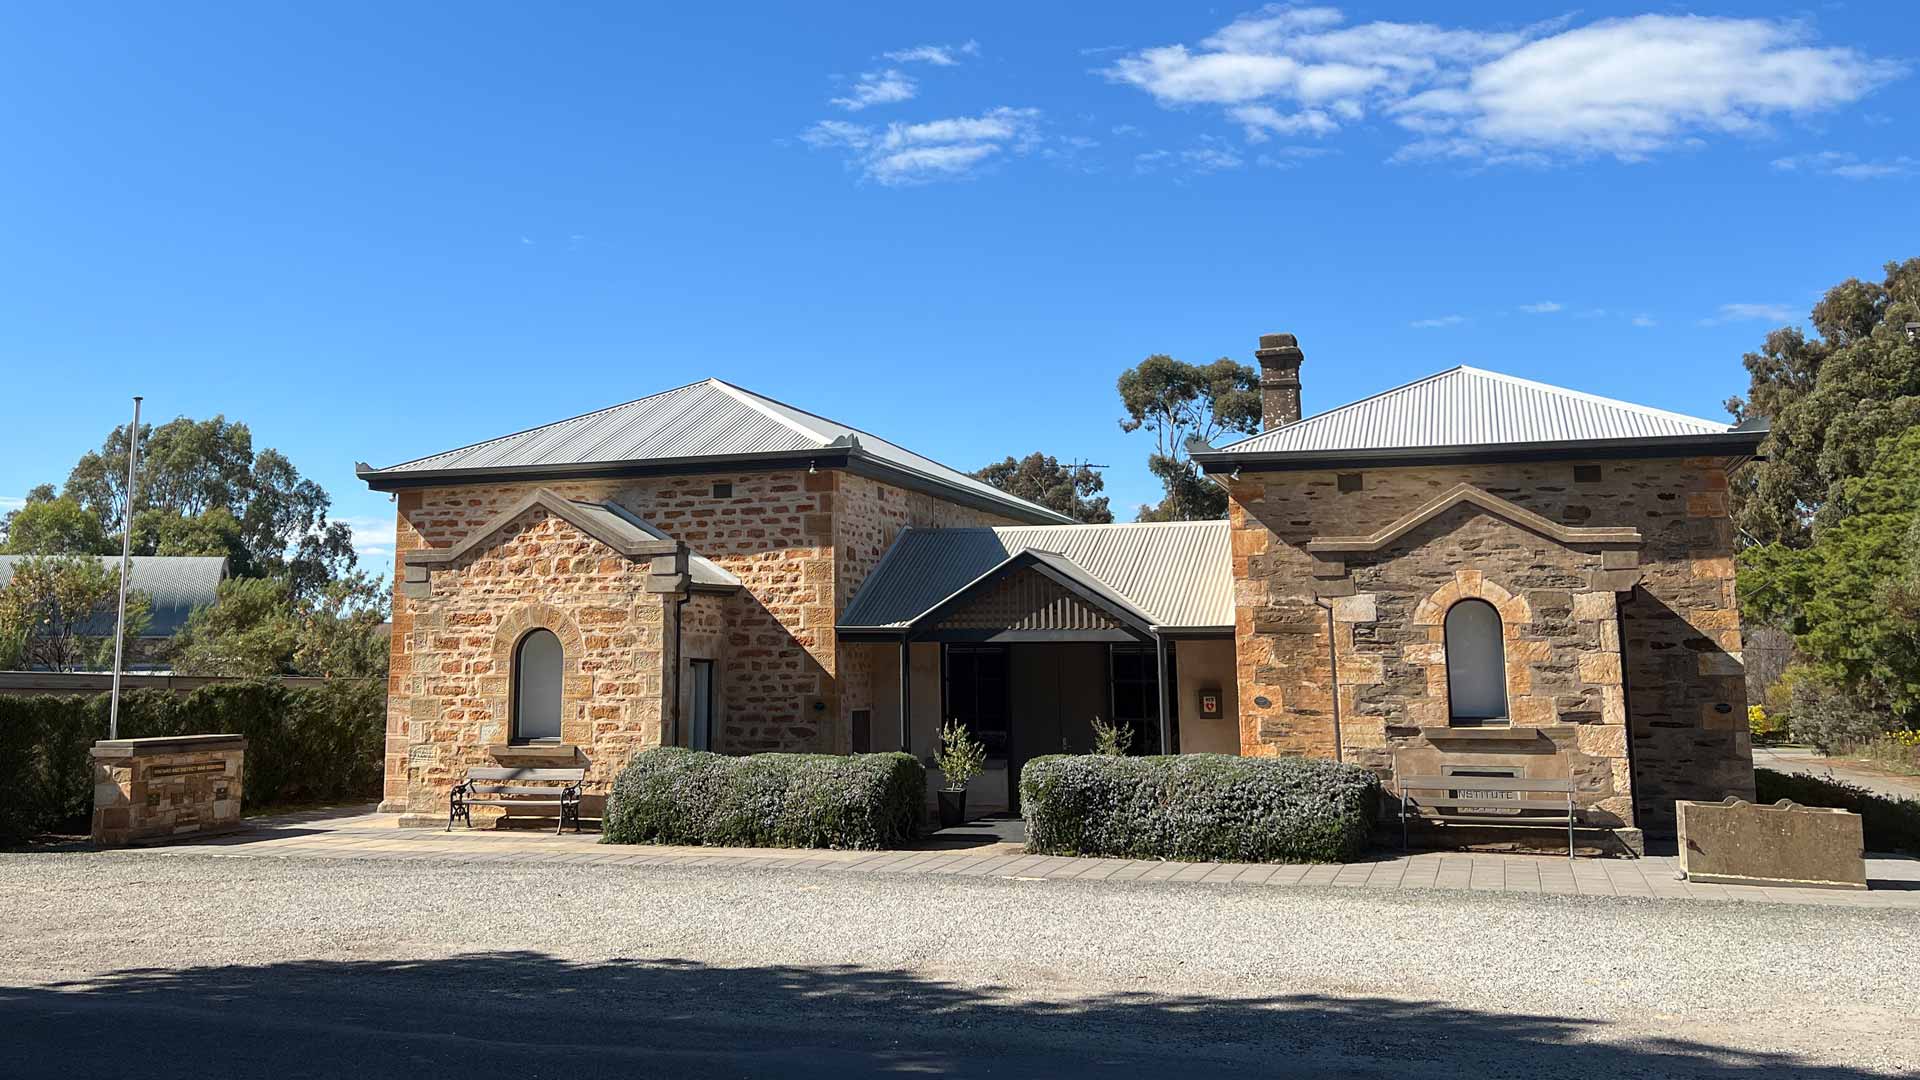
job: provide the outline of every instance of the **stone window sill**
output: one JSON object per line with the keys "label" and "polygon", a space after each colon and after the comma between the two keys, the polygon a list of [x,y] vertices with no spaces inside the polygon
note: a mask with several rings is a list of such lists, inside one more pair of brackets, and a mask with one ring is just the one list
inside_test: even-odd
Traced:
{"label": "stone window sill", "polygon": [[488,753],[497,760],[504,758],[529,759],[546,759],[571,761],[578,757],[578,747],[572,744],[558,743],[533,743],[531,744],[498,744],[489,746]]}
{"label": "stone window sill", "polygon": [[1535,741],[1543,736],[1538,729],[1488,726],[1462,726],[1458,727],[1425,727],[1420,729],[1421,735],[1430,741],[1452,740],[1457,741]]}

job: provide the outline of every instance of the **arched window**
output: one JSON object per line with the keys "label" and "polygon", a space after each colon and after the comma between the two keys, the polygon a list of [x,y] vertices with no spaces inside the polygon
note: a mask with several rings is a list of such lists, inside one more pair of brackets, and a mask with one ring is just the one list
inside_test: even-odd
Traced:
{"label": "arched window", "polygon": [[534,629],[523,637],[515,649],[512,676],[512,738],[517,741],[558,740],[561,736],[561,714],[563,649],[556,635],[547,629]]}
{"label": "arched window", "polygon": [[1453,605],[1445,616],[1445,642],[1450,714],[1452,723],[1468,725],[1507,718],[1506,681],[1502,623],[1497,609],[1485,600],[1467,599]]}

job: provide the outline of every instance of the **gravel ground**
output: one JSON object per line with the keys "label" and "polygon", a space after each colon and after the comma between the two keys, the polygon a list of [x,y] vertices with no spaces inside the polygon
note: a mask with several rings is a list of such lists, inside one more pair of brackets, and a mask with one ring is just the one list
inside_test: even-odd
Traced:
{"label": "gravel ground", "polygon": [[196,1047],[190,1062],[142,1056],[134,1075],[380,1076],[484,1061],[518,1075],[842,1076],[907,1070],[949,1075],[1199,1075],[1456,1077],[1529,1076],[1859,1077],[1920,1071],[1913,989],[1920,972],[1920,912],[1478,893],[1029,881],[720,867],[459,867],[433,862],[210,858],[129,853],[0,855],[0,1028],[10,1029],[0,1075],[129,1075],[126,1045]]}

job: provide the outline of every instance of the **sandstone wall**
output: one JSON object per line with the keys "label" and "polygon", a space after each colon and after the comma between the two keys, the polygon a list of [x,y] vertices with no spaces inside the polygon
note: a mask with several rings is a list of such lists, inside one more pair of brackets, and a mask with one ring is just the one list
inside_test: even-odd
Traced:
{"label": "sandstone wall", "polygon": [[[1340,492],[1335,471],[1246,473],[1231,485],[1242,753],[1334,755],[1334,694],[1340,706],[1340,755],[1388,773],[1396,756],[1407,770],[1435,774],[1444,766],[1505,765],[1527,776],[1575,776],[1593,823],[1664,828],[1672,821],[1672,800],[1752,792],[1723,462],[1696,459],[1605,462],[1597,481],[1575,481],[1572,463],[1554,462],[1364,470],[1362,490]],[[1452,601],[1483,596],[1501,610],[1506,637],[1509,708],[1515,728],[1534,728],[1532,740],[1478,741],[1421,734],[1448,725],[1443,614]],[[1566,526],[1637,527],[1643,540],[1630,561],[1618,545],[1563,544],[1474,505],[1457,506],[1374,552],[1347,555],[1332,571],[1304,549],[1314,537],[1372,534],[1463,482]],[[1334,607],[1331,640],[1318,597]]]}
{"label": "sandstone wall", "polygon": [[[459,561],[432,570],[429,597],[407,600],[405,642],[396,622],[396,650],[404,649],[408,662],[400,683],[405,704],[404,759],[397,774],[389,762],[389,796],[404,798],[409,812],[426,813],[445,808],[449,789],[471,768],[514,764],[588,767],[590,787],[602,793],[633,753],[660,742],[663,611],[660,596],[646,592],[647,562],[627,559],[540,507],[527,511]],[[564,647],[561,742],[579,748],[577,761],[518,760],[519,755],[492,752],[510,740],[511,657],[521,637],[537,627],[553,631]]]}
{"label": "sandstone wall", "polygon": [[[616,502],[742,579],[745,591],[726,597],[696,594],[685,611],[682,664],[696,657],[717,661],[715,749],[728,752],[775,750],[846,751],[851,708],[871,708],[871,650],[839,649],[833,630],[835,620],[901,527],[1013,523],[926,495],[833,470],[816,473],[791,470],[632,479],[459,485],[401,492],[397,499],[394,623],[388,714],[386,809],[405,810],[416,785],[410,758],[429,724],[465,722],[432,718],[441,698],[423,684],[442,658],[418,652],[420,603],[398,594],[400,556],[419,547],[450,547],[541,486],[570,498]],[[715,495],[715,484],[731,484],[731,494]],[[849,678],[836,678],[846,665],[856,667]]]}

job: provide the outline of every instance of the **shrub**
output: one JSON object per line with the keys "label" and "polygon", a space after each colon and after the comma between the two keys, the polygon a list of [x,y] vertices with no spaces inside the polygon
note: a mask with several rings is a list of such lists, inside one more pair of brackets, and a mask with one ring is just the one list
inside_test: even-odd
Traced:
{"label": "shrub", "polygon": [[1025,764],[1020,787],[1030,851],[1046,854],[1251,862],[1301,861],[1324,862],[1352,861],[1365,849],[1379,805],[1380,787],[1377,777],[1365,769],[1324,760],[1194,754],[1170,756],[1122,757],[1099,755],[1042,757]]}
{"label": "shrub", "polygon": [[1861,814],[1865,845],[1868,850],[1920,852],[1920,799],[1890,797],[1878,794],[1864,787],[1833,778],[1796,773],[1790,774],[1760,768],[1755,770],[1758,803],[1769,804],[1784,798],[1803,805],[1844,809]]}
{"label": "shrub", "polygon": [[945,788],[950,791],[963,791],[972,779],[985,770],[986,752],[984,745],[972,738],[966,726],[958,720],[952,720],[942,726],[942,746],[934,755],[935,765],[941,772]]}
{"label": "shrub", "polygon": [[1134,736],[1133,728],[1128,725],[1108,722],[1096,716],[1090,724],[1094,735],[1094,753],[1107,756],[1126,756],[1130,751]]}
{"label": "shrub", "polygon": [[[385,724],[385,683],[378,680],[342,680],[319,686],[291,688],[274,681],[211,684],[183,696],[160,690],[130,690],[121,696],[120,736],[127,738],[226,733],[248,737],[243,794],[248,807],[371,798],[380,792]],[[0,837],[13,840],[54,829],[84,829],[92,810],[92,775],[89,749],[108,734],[109,695],[92,696],[0,697],[0,822]]]}
{"label": "shrub", "polygon": [[679,844],[719,846],[879,849],[916,837],[926,798],[926,769],[916,758],[899,752],[847,756],[768,753],[739,758],[665,746],[638,754],[617,778],[606,812],[602,842]]}
{"label": "shrub", "polygon": [[1807,678],[1794,681],[1789,729],[1795,741],[1811,744],[1824,753],[1836,746],[1871,741],[1895,725],[1889,715],[1847,692]]}

